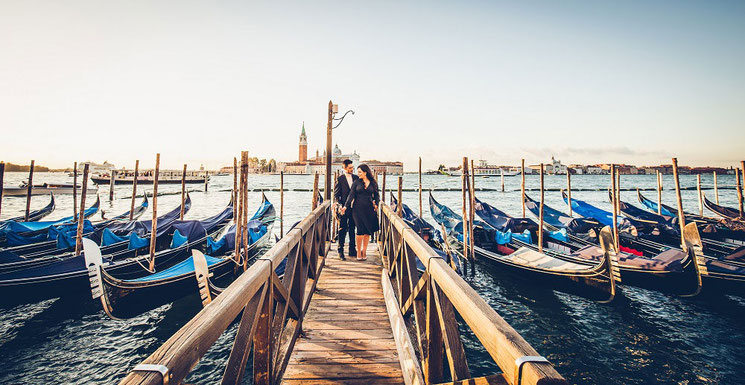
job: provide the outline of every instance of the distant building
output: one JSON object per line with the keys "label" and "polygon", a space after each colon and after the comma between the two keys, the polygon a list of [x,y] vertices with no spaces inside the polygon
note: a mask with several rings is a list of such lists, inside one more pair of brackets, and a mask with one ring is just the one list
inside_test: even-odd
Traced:
{"label": "distant building", "polygon": [[[281,162],[277,163],[277,172],[283,171],[286,174],[312,174],[316,173],[323,174],[326,172],[326,150],[322,154],[316,149],[316,156],[312,158],[307,158],[307,149],[308,145],[306,132],[303,124],[299,140],[299,155],[297,161]],[[344,154],[337,144],[332,151],[331,163],[332,173],[343,170],[343,161],[347,159],[351,160],[355,169],[360,163],[360,156],[355,150],[351,153]],[[387,174],[391,174],[396,175],[403,174],[403,163],[399,162],[385,162],[374,160],[363,162],[369,165],[373,172],[377,172],[382,173],[384,169]]]}
{"label": "distant building", "polygon": [[299,155],[298,162],[305,162],[307,159],[307,138],[304,126],[304,122],[303,121],[302,130],[299,139]]}

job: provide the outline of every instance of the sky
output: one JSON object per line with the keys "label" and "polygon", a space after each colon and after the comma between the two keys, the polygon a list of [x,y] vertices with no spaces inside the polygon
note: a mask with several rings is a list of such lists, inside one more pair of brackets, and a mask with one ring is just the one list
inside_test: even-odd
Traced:
{"label": "sky", "polygon": [[74,161],[112,162],[118,166],[133,167],[135,158],[151,168],[159,151],[163,168],[177,168],[184,164],[214,168],[229,165],[242,149],[260,158],[295,161],[300,127],[305,121],[310,153],[324,149],[327,101],[338,103],[340,112],[355,110],[334,133],[334,141],[345,153],[356,150],[363,159],[399,160],[412,171],[421,155],[424,168],[459,164],[463,156],[503,164],[548,162],[552,154],[565,163],[629,163],[644,165],[667,163],[675,155],[682,165],[734,166],[745,157],[745,6],[745,1],[636,1],[410,1],[314,1],[310,2],[99,0],[40,1],[6,0],[0,2],[0,151],[1,161],[69,168]]}

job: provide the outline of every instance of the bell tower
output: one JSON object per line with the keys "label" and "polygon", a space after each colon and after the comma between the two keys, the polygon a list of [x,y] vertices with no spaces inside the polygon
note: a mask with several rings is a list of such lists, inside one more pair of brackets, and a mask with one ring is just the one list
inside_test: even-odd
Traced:
{"label": "bell tower", "polygon": [[307,160],[307,138],[304,126],[304,121],[303,123],[302,130],[299,139],[299,162],[306,162]]}

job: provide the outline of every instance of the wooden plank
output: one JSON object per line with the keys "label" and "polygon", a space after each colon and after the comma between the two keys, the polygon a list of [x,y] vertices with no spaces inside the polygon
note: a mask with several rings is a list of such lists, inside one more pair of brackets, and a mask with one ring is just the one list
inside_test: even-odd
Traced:
{"label": "wooden plank", "polygon": [[303,319],[303,335],[297,340],[282,378],[282,383],[312,383],[316,384],[353,383],[404,383],[395,342],[386,310],[380,278],[382,272],[377,246],[372,244],[368,251],[368,260],[364,262],[348,260],[341,262],[333,245],[330,249],[323,273],[318,279],[315,293],[310,299],[308,310]]}
{"label": "wooden plank", "polygon": [[406,325],[399,307],[399,303],[395,296],[393,287],[390,281],[388,273],[384,270],[381,274],[381,282],[386,303],[386,308],[396,344],[400,363],[405,383],[408,385],[413,385],[424,384],[424,377]]}

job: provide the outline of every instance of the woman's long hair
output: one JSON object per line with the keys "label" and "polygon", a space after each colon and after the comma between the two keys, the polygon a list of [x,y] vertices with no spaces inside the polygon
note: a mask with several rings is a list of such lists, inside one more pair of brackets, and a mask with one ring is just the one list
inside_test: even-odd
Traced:
{"label": "woman's long hair", "polygon": [[376,190],[378,189],[378,185],[376,180],[369,166],[365,164],[360,164],[357,168],[361,170],[366,174],[367,178]]}

